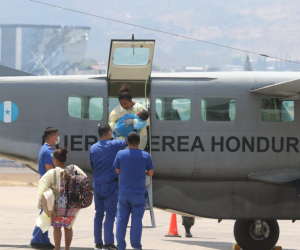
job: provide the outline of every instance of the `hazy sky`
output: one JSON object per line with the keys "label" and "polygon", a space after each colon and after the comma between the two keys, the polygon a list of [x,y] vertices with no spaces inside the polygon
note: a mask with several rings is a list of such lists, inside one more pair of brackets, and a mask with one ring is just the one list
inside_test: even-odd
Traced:
{"label": "hazy sky", "polygon": [[[183,1],[173,0],[132,1],[100,0],[41,0],[43,2],[114,19],[195,38],[223,44],[274,56],[300,56],[300,45],[298,38],[300,34],[300,1],[296,0],[283,1],[279,0],[267,0],[263,1],[255,0],[248,1],[242,0],[212,0],[208,1],[200,0],[187,0]],[[91,26],[91,31],[86,55],[106,62],[109,50],[110,39],[129,39],[134,32],[137,39],[156,39],[156,48],[153,62],[163,67],[180,66],[201,66],[207,64],[223,65],[232,63],[234,57],[246,57],[245,53],[224,49],[218,47],[129,26],[97,18],[42,5],[28,0],[0,0],[0,24],[34,24],[57,25]]]}

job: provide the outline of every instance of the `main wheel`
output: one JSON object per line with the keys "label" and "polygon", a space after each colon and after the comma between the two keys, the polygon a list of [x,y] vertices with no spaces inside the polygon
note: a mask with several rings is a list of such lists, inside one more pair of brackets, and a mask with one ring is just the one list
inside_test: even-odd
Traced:
{"label": "main wheel", "polygon": [[276,244],[279,238],[279,226],[276,220],[268,220],[262,221],[264,230],[267,233],[263,235],[259,235],[255,233],[255,224],[254,220],[236,220],[234,227],[234,233],[235,239],[239,246],[244,250],[269,250],[273,248]]}

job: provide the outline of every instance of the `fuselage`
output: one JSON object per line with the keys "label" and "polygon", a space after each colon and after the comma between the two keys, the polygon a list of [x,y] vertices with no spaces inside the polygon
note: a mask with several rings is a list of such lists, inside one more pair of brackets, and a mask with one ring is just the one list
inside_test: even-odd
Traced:
{"label": "fuselage", "polygon": [[[259,210],[237,214],[233,213],[235,210],[233,200],[235,189],[242,190],[252,189],[253,193],[240,193],[241,197],[254,206],[258,199],[263,199],[259,195],[260,189],[264,190],[261,195],[278,194],[278,186],[265,193],[271,185],[260,183],[256,184],[248,180],[248,174],[263,171],[291,168],[295,169],[299,168],[300,134],[298,130],[300,123],[300,104],[296,100],[287,112],[294,118],[288,121],[280,122],[264,121],[262,117],[262,100],[273,97],[250,93],[251,90],[277,83],[300,78],[300,73],[286,72],[214,72],[208,73],[152,74],[148,93],[151,113],[150,122],[151,153],[155,167],[154,184],[154,203],[159,207],[172,209],[195,215],[217,218],[252,218],[261,214],[263,218],[269,216],[283,219],[300,217],[300,211],[284,215],[277,211],[273,215]],[[0,155],[23,159],[33,162],[37,161],[38,153],[43,141],[43,130],[49,126],[57,127],[63,139],[59,146],[67,146],[69,151],[68,163],[74,163],[88,172],[92,172],[89,159],[89,147],[98,140],[97,128],[99,124],[108,122],[109,113],[118,103],[115,94],[109,93],[109,81],[106,76],[52,76],[6,77],[0,78],[0,102],[9,101],[15,103],[19,109],[18,119],[10,123],[0,122]],[[76,117],[70,113],[70,97],[78,98],[82,101],[81,108],[91,109],[90,105],[83,102],[96,98],[101,101],[99,119],[91,119],[80,111],[82,116]],[[210,107],[211,98],[220,99],[219,106],[224,105],[224,99],[231,109],[227,112],[224,107],[219,109],[224,117],[220,119],[216,116],[211,121],[208,115],[214,115],[214,108]],[[297,194],[289,187],[283,187],[282,197],[292,208],[298,206]],[[168,194],[174,194],[181,199],[181,204],[176,203],[176,197],[170,198]],[[223,205],[228,208],[221,211],[213,207]],[[144,92],[141,92],[133,98],[144,98]],[[283,205],[279,198],[277,205]],[[202,192],[206,192],[210,196],[205,196]],[[210,111],[204,114],[205,108]],[[204,200],[207,207],[203,207]]]}
{"label": "fuselage", "polygon": [[[262,99],[271,97],[250,93],[251,90],[279,82],[300,78],[300,73],[237,72],[229,73],[152,74],[150,91],[152,155],[156,169],[155,178],[198,180],[232,180],[247,179],[247,175],[260,170],[264,170],[299,167],[298,155],[300,148],[298,142],[300,134],[297,129],[300,124],[300,108],[297,101],[294,107],[294,120],[290,122],[267,122],[262,120],[261,107]],[[5,154],[18,155],[36,161],[42,141],[43,130],[48,126],[55,126],[59,128],[59,132],[64,136],[60,146],[66,145],[70,151],[69,162],[73,162],[81,166],[87,171],[91,171],[88,152],[90,145],[98,139],[97,128],[99,123],[107,123],[109,111],[115,107],[109,107],[109,96],[107,88],[107,78],[99,76],[53,76],[51,77],[22,77],[0,78],[0,101],[13,101],[19,108],[19,117],[13,123],[0,123],[0,136],[1,140],[0,151]],[[103,114],[101,120],[93,120],[71,117],[68,113],[68,101],[70,96],[95,96],[103,98]],[[233,121],[205,121],[202,116],[203,100],[214,97],[231,98],[235,101],[235,116]],[[188,100],[190,107],[188,120],[161,120],[157,118],[156,101],[166,97],[174,97]]]}

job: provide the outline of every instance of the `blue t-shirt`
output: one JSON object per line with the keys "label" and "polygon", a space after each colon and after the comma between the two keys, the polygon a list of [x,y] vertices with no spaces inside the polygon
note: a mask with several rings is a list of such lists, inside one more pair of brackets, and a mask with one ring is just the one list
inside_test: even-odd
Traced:
{"label": "blue t-shirt", "polygon": [[48,164],[54,165],[53,166],[54,169],[55,167],[53,161],[53,153],[55,149],[54,147],[47,143],[45,143],[41,148],[39,153],[38,164],[38,171],[41,177],[47,172],[46,169],[45,165]]}
{"label": "blue t-shirt", "polygon": [[[119,118],[116,124],[114,129],[115,129],[118,134],[122,136],[127,138],[128,134],[133,131],[134,127],[132,124],[127,126],[126,123],[124,123],[125,120],[130,119],[137,119],[141,122],[146,122],[140,118],[135,114],[126,114]],[[141,130],[142,129],[138,129],[138,134]]]}
{"label": "blue t-shirt", "polygon": [[90,161],[92,165],[93,169],[94,184],[102,184],[109,183],[118,178],[113,164],[115,157],[119,150],[123,149],[127,146],[125,140],[101,140],[91,146],[90,151]]}
{"label": "blue t-shirt", "polygon": [[146,180],[146,170],[148,171],[154,169],[152,161],[150,154],[146,152],[139,149],[129,149],[131,148],[121,151],[119,151],[115,159],[114,164],[114,168],[120,169],[119,190],[119,194],[141,194],[146,192],[145,182]]}

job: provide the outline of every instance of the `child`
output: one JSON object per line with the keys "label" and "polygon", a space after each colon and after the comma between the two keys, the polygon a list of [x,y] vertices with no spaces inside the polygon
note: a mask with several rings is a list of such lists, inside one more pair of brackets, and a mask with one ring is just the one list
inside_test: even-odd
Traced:
{"label": "child", "polygon": [[119,119],[116,125],[115,124],[114,133],[115,137],[119,137],[121,136],[127,138],[128,134],[134,130],[134,128],[138,134],[147,124],[147,119],[149,118],[149,114],[145,109],[142,110],[136,114],[126,114],[119,118]]}

